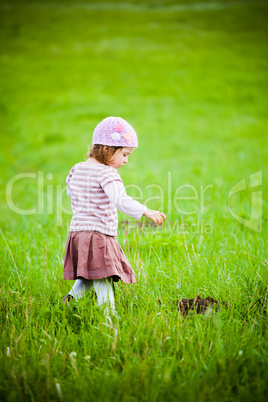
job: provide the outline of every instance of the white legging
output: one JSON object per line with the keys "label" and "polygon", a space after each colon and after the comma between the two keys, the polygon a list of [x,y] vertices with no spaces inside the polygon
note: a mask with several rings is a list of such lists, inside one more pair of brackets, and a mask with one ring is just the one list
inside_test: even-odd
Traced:
{"label": "white legging", "polygon": [[82,298],[84,293],[87,292],[93,285],[96,292],[99,306],[107,302],[110,302],[111,307],[114,311],[115,307],[114,294],[112,284],[110,278],[101,279],[97,280],[89,280],[82,278],[78,278],[75,282],[72,288],[69,293],[71,295],[76,298]]}

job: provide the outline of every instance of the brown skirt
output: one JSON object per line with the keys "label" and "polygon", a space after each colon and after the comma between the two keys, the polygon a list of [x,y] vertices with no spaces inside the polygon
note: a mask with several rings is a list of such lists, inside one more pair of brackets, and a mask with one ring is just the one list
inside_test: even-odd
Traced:
{"label": "brown skirt", "polygon": [[128,260],[115,237],[106,235],[100,232],[94,231],[81,231],[79,232],[69,232],[67,239],[66,249],[64,258],[63,279],[66,280],[74,280],[80,277],[90,280],[112,277],[115,282],[119,281],[119,279],[126,283],[132,283],[136,282],[135,275]]}

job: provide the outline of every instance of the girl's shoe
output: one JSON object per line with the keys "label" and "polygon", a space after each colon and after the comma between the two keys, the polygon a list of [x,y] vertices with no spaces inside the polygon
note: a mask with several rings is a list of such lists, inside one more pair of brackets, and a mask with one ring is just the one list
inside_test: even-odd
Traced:
{"label": "girl's shoe", "polygon": [[62,302],[68,305],[69,308],[70,306],[70,300],[74,299],[74,297],[72,295],[68,294],[62,299]]}

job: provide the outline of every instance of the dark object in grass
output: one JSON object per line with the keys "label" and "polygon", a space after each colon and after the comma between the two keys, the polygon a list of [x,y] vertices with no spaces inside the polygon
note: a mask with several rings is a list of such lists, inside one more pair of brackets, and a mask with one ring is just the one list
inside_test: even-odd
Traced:
{"label": "dark object in grass", "polygon": [[198,295],[193,299],[189,299],[183,298],[181,301],[177,300],[178,310],[181,313],[186,316],[188,315],[190,310],[194,311],[198,314],[204,314],[208,309],[212,309],[213,311],[217,311],[221,305],[222,306],[227,307],[226,303],[222,301],[220,302],[216,300],[211,297],[208,297],[204,299]]}

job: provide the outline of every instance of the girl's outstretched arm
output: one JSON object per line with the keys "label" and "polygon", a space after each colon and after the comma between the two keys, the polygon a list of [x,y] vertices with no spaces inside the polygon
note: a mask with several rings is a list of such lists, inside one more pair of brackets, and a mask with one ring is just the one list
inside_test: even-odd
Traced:
{"label": "girl's outstretched arm", "polygon": [[122,212],[138,220],[142,217],[144,212],[148,208],[131,197],[127,195],[123,183],[119,181],[112,181],[105,186],[104,191],[108,197],[111,202]]}
{"label": "girl's outstretched arm", "polygon": [[147,210],[142,214],[145,216],[150,219],[154,221],[155,224],[162,225],[163,221],[163,219],[166,220],[166,215],[163,213],[158,211],[152,210],[147,208]]}
{"label": "girl's outstretched arm", "polygon": [[122,182],[118,181],[112,181],[105,186],[104,191],[107,195],[110,201],[122,212],[138,220],[143,216],[153,220],[155,224],[162,225],[163,219],[166,220],[166,217],[164,213],[158,211],[152,210],[148,208],[144,205],[135,200],[131,197],[127,195],[124,186]]}

